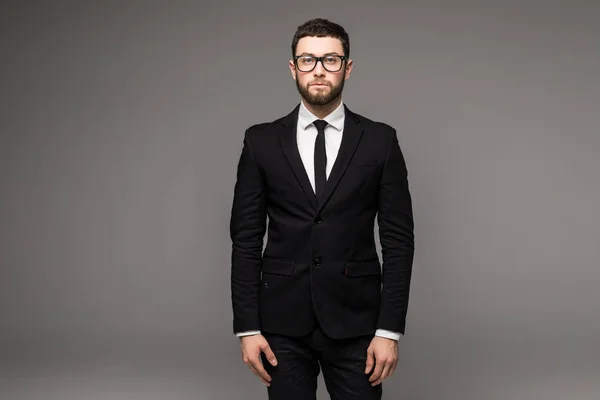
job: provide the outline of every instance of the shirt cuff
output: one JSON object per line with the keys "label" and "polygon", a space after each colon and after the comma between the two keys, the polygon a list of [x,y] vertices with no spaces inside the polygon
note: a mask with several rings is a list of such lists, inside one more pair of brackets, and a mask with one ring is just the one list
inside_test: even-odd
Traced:
{"label": "shirt cuff", "polygon": [[236,333],[236,336],[239,337],[253,335],[260,334],[261,332],[257,330],[258,331],[250,331],[240,332]]}
{"label": "shirt cuff", "polygon": [[382,337],[398,341],[400,338],[400,333],[390,331],[382,329],[377,329],[375,335],[376,336]]}

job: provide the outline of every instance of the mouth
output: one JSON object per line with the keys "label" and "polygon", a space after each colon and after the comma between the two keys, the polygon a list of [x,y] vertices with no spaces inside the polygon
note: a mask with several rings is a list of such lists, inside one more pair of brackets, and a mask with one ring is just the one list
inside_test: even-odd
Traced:
{"label": "mouth", "polygon": [[315,83],[311,84],[311,86],[323,87],[328,86],[326,83]]}

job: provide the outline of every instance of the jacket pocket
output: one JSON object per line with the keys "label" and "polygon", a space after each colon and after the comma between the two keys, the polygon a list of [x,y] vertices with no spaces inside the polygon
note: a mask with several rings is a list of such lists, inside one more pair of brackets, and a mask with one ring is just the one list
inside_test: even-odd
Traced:
{"label": "jacket pocket", "polygon": [[345,267],[345,275],[348,277],[381,276],[381,267],[379,259],[372,259],[374,260],[358,261],[350,261],[346,262]]}
{"label": "jacket pocket", "polygon": [[368,159],[364,160],[354,160],[351,166],[357,168],[372,167],[376,167],[380,166],[380,162],[378,160],[372,159]]}
{"label": "jacket pocket", "polygon": [[294,260],[283,259],[264,257],[262,261],[262,272],[276,275],[287,276],[291,276],[295,268],[295,264]]}

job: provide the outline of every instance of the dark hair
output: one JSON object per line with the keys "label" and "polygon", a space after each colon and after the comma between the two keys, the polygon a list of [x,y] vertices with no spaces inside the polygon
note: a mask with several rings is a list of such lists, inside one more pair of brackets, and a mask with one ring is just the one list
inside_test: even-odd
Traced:
{"label": "dark hair", "polygon": [[320,37],[331,37],[339,39],[341,41],[345,56],[349,59],[350,49],[349,36],[343,27],[338,24],[323,18],[317,18],[308,21],[299,26],[296,31],[291,46],[292,52],[292,56],[295,56],[296,47],[298,42],[301,38],[309,36]]}

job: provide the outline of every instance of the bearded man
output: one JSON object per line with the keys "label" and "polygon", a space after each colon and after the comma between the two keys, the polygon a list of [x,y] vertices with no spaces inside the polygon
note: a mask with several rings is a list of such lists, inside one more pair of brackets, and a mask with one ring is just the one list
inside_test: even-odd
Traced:
{"label": "bearded man", "polygon": [[[245,132],[237,170],[230,224],[232,247],[231,283],[234,333],[240,338],[242,361],[266,384],[269,400],[316,400],[317,378],[321,370],[330,397],[334,400],[378,400],[382,398],[382,381],[393,374],[398,360],[398,341],[405,330],[414,248],[413,215],[405,160],[394,128],[351,111],[342,101],[343,88],[353,69],[348,36],[343,26],[318,17],[299,26],[292,40],[292,58],[288,65],[301,98],[299,104],[287,115],[276,120],[251,126]],[[382,255],[381,262],[376,250],[374,227],[375,219],[378,223]],[[265,232],[268,238],[263,249]]]}

